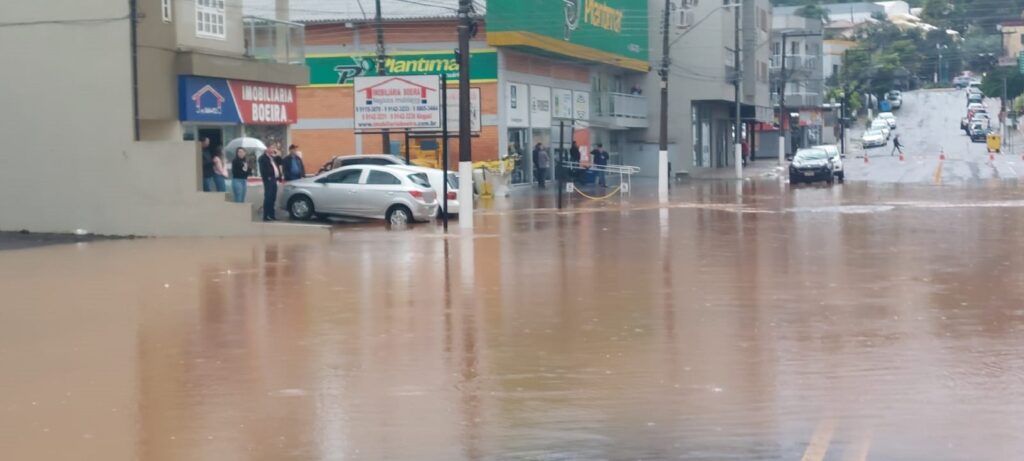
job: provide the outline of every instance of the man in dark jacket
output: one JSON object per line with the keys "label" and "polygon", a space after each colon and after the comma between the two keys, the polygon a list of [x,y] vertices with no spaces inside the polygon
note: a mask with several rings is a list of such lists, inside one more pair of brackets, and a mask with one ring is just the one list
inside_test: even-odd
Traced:
{"label": "man in dark jacket", "polygon": [[[603,148],[603,144],[598,143],[595,149],[591,153],[593,165],[603,167],[608,165],[610,156],[608,152]],[[598,184],[602,187],[606,187],[606,172],[602,170],[603,171],[597,171]]]}
{"label": "man in dark jacket", "polygon": [[202,190],[205,192],[210,192],[215,190],[214,177],[214,170],[213,151],[211,147],[210,139],[204,136],[201,140],[201,157],[202,179]]}
{"label": "man in dark jacket", "polygon": [[276,215],[275,211],[278,185],[282,178],[278,164],[276,160],[277,155],[275,147],[271,146],[259,158],[258,163],[264,189],[263,216],[263,221],[272,221],[276,220]]}
{"label": "man in dark jacket", "polygon": [[289,153],[283,159],[283,173],[285,181],[290,181],[303,178],[305,174],[304,164],[297,145],[293,144],[289,146]]}
{"label": "man in dark jacket", "polygon": [[569,153],[569,161],[575,164],[571,167],[572,171],[570,174],[570,180],[575,180],[580,179],[580,177],[583,172],[580,162],[582,157],[578,143],[573,140]]}

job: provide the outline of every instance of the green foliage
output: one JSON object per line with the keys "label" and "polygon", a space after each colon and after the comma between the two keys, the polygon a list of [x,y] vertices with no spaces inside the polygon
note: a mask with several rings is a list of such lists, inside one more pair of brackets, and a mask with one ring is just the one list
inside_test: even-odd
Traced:
{"label": "green foliage", "polygon": [[1006,79],[1007,97],[1012,99],[1024,94],[1024,78],[1016,67],[1002,67],[994,70],[985,75],[982,82],[981,88],[984,94],[988,97],[1003,97],[1004,79]]}
{"label": "green foliage", "polygon": [[817,19],[826,23],[829,21],[828,10],[821,6],[821,2],[817,0],[805,0],[805,4],[796,11],[796,15],[810,19]]}

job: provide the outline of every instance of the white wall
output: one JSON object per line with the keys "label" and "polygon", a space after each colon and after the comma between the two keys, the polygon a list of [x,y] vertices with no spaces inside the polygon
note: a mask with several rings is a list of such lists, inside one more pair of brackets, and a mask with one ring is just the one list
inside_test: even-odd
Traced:
{"label": "white wall", "polygon": [[76,0],[49,0],[45,2],[5,2],[4,22],[26,22],[54,19],[53,11],[61,11],[60,18],[105,19],[109,21],[74,24],[43,24],[0,27],[0,55],[6,58],[5,66],[0,66],[0,80],[5,88],[0,95],[0,138],[8,141],[8,148],[0,151],[0,230],[27,230],[37,232],[70,232],[80,228],[98,234],[135,235],[224,235],[278,233],[286,228],[252,223],[249,206],[226,203],[223,195],[198,192],[197,156],[194,144],[174,141],[135,143],[133,139],[129,29],[127,2],[80,2]]}

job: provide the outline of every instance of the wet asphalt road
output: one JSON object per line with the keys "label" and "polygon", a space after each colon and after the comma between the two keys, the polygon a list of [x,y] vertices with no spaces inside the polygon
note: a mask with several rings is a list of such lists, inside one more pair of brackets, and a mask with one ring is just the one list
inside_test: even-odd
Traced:
{"label": "wet asphalt road", "polygon": [[[995,155],[991,160],[984,143],[971,143],[969,137],[959,127],[960,119],[966,115],[966,95],[962,90],[924,90],[904,93],[904,103],[902,108],[894,112],[898,119],[897,131],[905,148],[904,162],[892,155],[892,142],[886,147],[863,149],[860,145],[861,127],[850,131],[851,150],[846,162],[847,178],[851,180],[891,183],[950,184],[978,184],[989,181],[1017,181],[1024,172],[1024,138],[1018,136],[1011,140],[1016,144],[1010,151]],[[992,128],[998,131],[999,99],[990,99],[985,102],[993,119]],[[865,164],[862,157],[865,152],[869,155],[869,163]],[[939,159],[944,152],[945,162]]]}
{"label": "wet asphalt road", "polygon": [[435,225],[390,232],[378,226],[346,226],[329,239],[243,239],[101,241],[0,252],[0,391],[0,448],[7,459],[56,460],[576,460],[676,459],[691,460],[1017,460],[1024,451],[1024,256],[1017,249],[1024,236],[1024,194],[1010,182],[940,186],[853,181],[843,185],[790,187],[780,180],[694,182],[673,189],[672,203],[661,207],[638,191],[630,201],[573,202],[573,209],[557,213],[548,197],[522,209],[483,212],[474,232],[443,236]]}

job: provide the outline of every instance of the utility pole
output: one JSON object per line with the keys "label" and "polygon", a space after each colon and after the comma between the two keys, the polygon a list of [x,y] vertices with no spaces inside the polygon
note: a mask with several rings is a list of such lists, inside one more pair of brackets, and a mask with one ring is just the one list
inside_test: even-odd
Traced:
{"label": "utility pole", "polygon": [[741,80],[742,76],[741,55],[741,18],[742,0],[733,0],[735,23],[734,29],[735,34],[734,39],[734,65],[735,73],[734,82],[735,104],[735,117],[734,154],[735,168],[737,179],[743,179],[742,164],[742,145],[741,102]]}
{"label": "utility pole", "polygon": [[1001,119],[1002,141],[1004,147],[1007,143],[1010,132],[1008,129],[1009,116],[1008,101],[1007,77],[1003,76],[1003,91],[1001,101]]}
{"label": "utility pole", "polygon": [[472,23],[470,15],[472,8],[472,0],[459,0],[459,8],[458,12],[459,20],[458,30],[459,62],[459,186],[458,196],[460,201],[460,228],[473,228],[473,207],[474,203],[473,184],[471,133],[470,70],[470,38]]}
{"label": "utility pole", "polygon": [[786,42],[788,34],[783,31],[781,45],[781,70],[779,76],[779,131],[778,163],[781,167],[785,164],[786,144],[787,136],[786,136],[788,116],[785,106],[785,94],[787,81],[786,74]]}
{"label": "utility pole", "polygon": [[[384,77],[387,73],[386,68],[386,61],[387,57],[384,42],[383,23],[381,7],[381,0],[375,0],[376,9],[375,16],[376,38],[377,64],[377,74]],[[388,129],[382,130],[382,149],[383,153],[390,154],[390,134]]]}
{"label": "utility pole", "polygon": [[659,73],[661,78],[660,91],[660,122],[658,168],[658,191],[659,201],[664,202],[668,201],[668,134],[668,83],[670,59],[669,54],[669,28],[671,1],[665,0],[663,18],[662,64]]}

